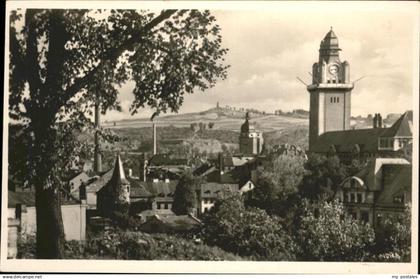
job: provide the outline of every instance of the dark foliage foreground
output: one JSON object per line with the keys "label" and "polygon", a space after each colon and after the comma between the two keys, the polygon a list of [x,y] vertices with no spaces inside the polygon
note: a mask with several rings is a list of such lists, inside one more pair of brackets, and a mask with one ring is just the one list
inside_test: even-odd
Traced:
{"label": "dark foliage foreground", "polygon": [[[65,242],[65,257],[68,259],[101,259],[134,260],[172,260],[221,261],[225,260],[230,261],[244,260],[245,259],[235,255],[224,251],[217,247],[212,247],[173,235],[157,234],[152,235],[140,232],[118,231],[114,232],[108,232],[91,238],[83,245],[76,241]],[[35,258],[35,237],[29,237],[24,241],[20,242],[19,247],[19,258]]]}

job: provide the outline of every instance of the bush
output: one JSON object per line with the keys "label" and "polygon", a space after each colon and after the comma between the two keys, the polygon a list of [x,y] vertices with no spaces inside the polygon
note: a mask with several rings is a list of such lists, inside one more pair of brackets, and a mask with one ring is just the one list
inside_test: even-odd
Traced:
{"label": "bush", "polygon": [[[226,260],[233,261],[240,260],[244,260],[244,258],[228,253],[217,247],[212,247],[186,239],[181,238],[177,235],[156,234],[152,235],[139,232],[121,231],[109,232],[109,231],[94,237],[86,241],[85,245],[76,241],[68,241],[65,245],[65,258],[70,259],[108,259],[131,260],[207,260],[211,261]],[[20,258],[35,258],[35,236],[20,243],[19,252]]]}
{"label": "bush", "polygon": [[240,260],[242,258],[226,252],[218,248],[210,247],[203,244],[197,244],[190,240],[180,238],[177,236],[162,234],[156,234],[152,235],[139,232],[124,232],[120,231],[116,232],[106,233],[102,236],[91,240],[88,245],[87,254],[98,254],[95,256],[109,258],[133,260]]}
{"label": "bush", "polygon": [[370,255],[370,249],[374,239],[374,234],[373,230],[369,225],[353,219],[347,215],[341,203],[336,200],[332,202],[321,202],[312,206],[306,204],[305,209],[305,213],[302,217],[301,223],[298,232],[297,239],[300,246],[300,258],[304,260],[321,261],[362,261],[367,259]]}
{"label": "bush", "polygon": [[285,231],[281,225],[278,217],[271,217],[263,210],[255,208],[245,208],[242,199],[239,195],[233,195],[224,198],[216,202],[215,206],[203,219],[204,225],[202,236],[205,242],[209,245],[215,245],[227,251],[256,260],[294,260],[294,244],[291,238]]}
{"label": "bush", "polygon": [[392,214],[384,219],[383,223],[378,226],[375,237],[376,242],[373,251],[374,255],[372,261],[401,262],[410,262],[411,258],[411,205],[407,204],[404,212],[400,214]]}

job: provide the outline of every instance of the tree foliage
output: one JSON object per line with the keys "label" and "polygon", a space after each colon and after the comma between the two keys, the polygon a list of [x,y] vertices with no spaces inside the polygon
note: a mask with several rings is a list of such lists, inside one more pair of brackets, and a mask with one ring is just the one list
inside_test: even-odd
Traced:
{"label": "tree foliage", "polygon": [[246,256],[256,260],[293,260],[295,247],[292,240],[282,227],[279,219],[274,216],[270,216],[263,210],[256,208],[245,208],[241,195],[234,195],[228,195],[217,201],[214,207],[205,217],[203,221],[205,225],[202,233],[205,241],[208,245],[215,245],[225,250],[242,256]]}
{"label": "tree foliage", "polygon": [[271,159],[268,164],[261,167],[257,170],[258,186],[253,190],[251,198],[248,201],[249,204],[266,210],[270,214],[276,214],[284,217],[289,208],[294,205],[302,179],[306,172],[304,168],[305,159],[303,157],[284,155],[280,155]]}
{"label": "tree foliage", "polygon": [[346,213],[343,205],[336,200],[329,202],[324,201],[311,205],[306,202],[305,213],[302,217],[299,230],[297,237],[300,248],[300,256],[302,260],[321,261],[362,261],[369,256],[369,251],[374,240],[374,234],[373,229],[369,225],[353,219]]}
{"label": "tree foliage", "polygon": [[393,213],[383,219],[383,223],[379,224],[376,235],[374,251],[375,255],[372,260],[379,261],[411,262],[411,204],[407,204],[403,213]]}
{"label": "tree foliage", "polygon": [[180,180],[176,187],[174,195],[173,210],[176,214],[180,215],[184,215],[190,213],[197,208],[197,191],[202,183],[202,179],[198,177],[193,176],[192,171],[187,171]]}
{"label": "tree foliage", "polygon": [[40,258],[63,258],[63,230],[59,194],[61,185],[60,176],[62,165],[69,161],[68,150],[74,155],[78,149],[71,148],[72,139],[67,136],[79,128],[92,126],[91,118],[95,105],[99,104],[103,114],[110,109],[121,109],[117,101],[118,87],[130,80],[134,82],[134,100],[130,109],[133,114],[145,106],[151,107],[155,112],[152,117],[169,110],[176,112],[182,104],[184,94],[193,93],[195,89],[204,90],[215,85],[217,80],[225,78],[227,68],[223,60],[227,50],[221,47],[221,30],[213,16],[208,11],[186,10],[164,10],[157,14],[148,11],[130,10],[100,10],[29,9],[12,11],[10,15],[9,114],[10,118],[21,123],[27,140],[27,149],[31,151],[25,166],[28,171],[26,178],[29,185],[34,185],[36,190],[37,226],[37,251]]}
{"label": "tree foliage", "polygon": [[346,167],[340,163],[338,156],[330,157],[314,153],[309,155],[309,156],[304,166],[308,172],[304,177],[299,191],[302,196],[311,200],[326,199],[331,201],[333,198],[338,186],[347,175]]}

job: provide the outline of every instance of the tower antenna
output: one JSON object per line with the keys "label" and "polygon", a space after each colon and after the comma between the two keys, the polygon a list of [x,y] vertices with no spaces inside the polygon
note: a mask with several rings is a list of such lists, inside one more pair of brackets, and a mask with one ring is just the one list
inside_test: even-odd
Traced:
{"label": "tower antenna", "polygon": [[318,83],[320,83],[318,79],[319,78],[314,77],[312,73],[308,72],[308,74],[312,76],[316,81]]}
{"label": "tower antenna", "polygon": [[355,83],[361,80],[367,76],[363,76],[359,78],[352,82]]}
{"label": "tower antenna", "polygon": [[298,77],[296,77],[300,82],[306,86],[308,86],[308,84],[307,84],[302,80]]}

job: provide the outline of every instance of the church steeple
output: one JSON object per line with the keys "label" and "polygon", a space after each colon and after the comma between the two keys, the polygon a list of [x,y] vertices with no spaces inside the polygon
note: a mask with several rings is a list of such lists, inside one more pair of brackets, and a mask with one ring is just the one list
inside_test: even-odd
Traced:
{"label": "church steeple", "polygon": [[239,141],[239,145],[240,153],[248,155],[257,155],[261,153],[263,144],[263,136],[262,132],[256,131],[253,125],[249,123],[250,117],[249,111],[245,113],[245,122],[241,126]]}

